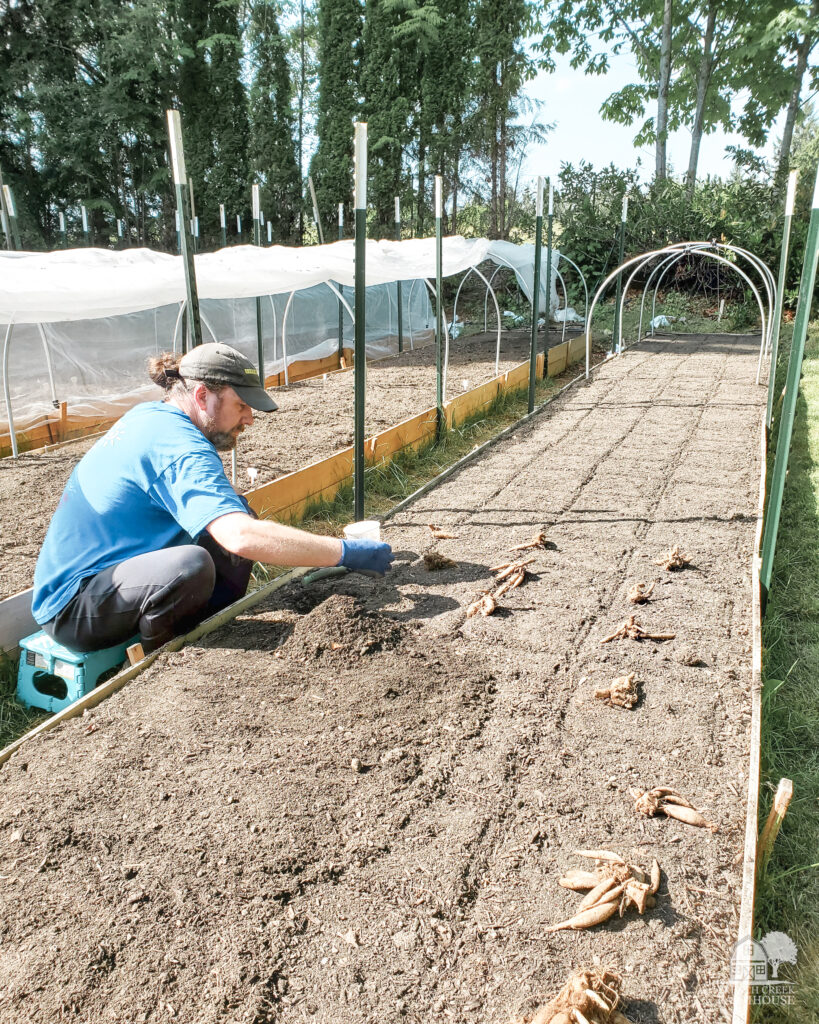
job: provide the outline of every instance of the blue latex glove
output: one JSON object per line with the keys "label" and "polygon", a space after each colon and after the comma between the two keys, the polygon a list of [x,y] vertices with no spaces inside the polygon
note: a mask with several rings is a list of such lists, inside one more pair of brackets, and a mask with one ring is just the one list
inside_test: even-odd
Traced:
{"label": "blue latex glove", "polygon": [[338,565],[343,566],[352,571],[361,572],[383,576],[387,572],[394,557],[391,547],[388,543],[366,539],[358,539],[348,540],[344,539],[342,543],[342,556]]}

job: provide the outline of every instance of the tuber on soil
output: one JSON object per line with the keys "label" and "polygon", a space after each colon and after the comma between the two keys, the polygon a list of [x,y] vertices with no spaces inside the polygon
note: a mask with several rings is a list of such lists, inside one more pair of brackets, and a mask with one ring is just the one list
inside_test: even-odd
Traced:
{"label": "tuber on soil", "polygon": [[690,562],[687,555],[683,554],[678,546],[674,545],[660,560],[655,560],[654,564],[659,566],[668,571],[676,571],[690,566]]}
{"label": "tuber on soil", "polygon": [[630,789],[631,794],[635,799],[635,808],[638,812],[650,817],[660,812],[667,816],[694,826],[707,828],[712,831],[717,831],[717,826],[709,821],[685,798],[680,795],[676,790],[666,787],[659,787],[649,791],[643,791],[636,789]]}
{"label": "tuber on soil", "polygon": [[595,690],[594,697],[605,701],[611,705],[631,709],[637,702],[639,697],[634,672],[628,675],[616,678],[607,688]]}
{"label": "tuber on soil", "polygon": [[438,540],[447,539],[458,539],[458,535],[447,532],[442,528],[429,522],[428,527],[431,532],[433,537]]}
{"label": "tuber on soil", "polygon": [[466,618],[479,614],[484,617],[491,615],[496,609],[497,605],[492,594],[488,592],[484,592],[481,597],[477,599],[468,606],[466,612]]}
{"label": "tuber on soil", "polygon": [[627,1020],[619,1011],[621,978],[611,971],[596,969],[576,971],[553,999],[539,1010],[530,1024],[628,1024]]}
{"label": "tuber on soil", "polygon": [[533,537],[531,541],[514,546],[509,550],[516,551],[522,551],[540,549],[545,549],[550,545],[545,532],[541,531]]}
{"label": "tuber on soil", "polygon": [[634,604],[643,604],[649,601],[650,596],[656,584],[653,581],[648,587],[641,582],[634,585],[630,590],[628,596],[629,601]]}
{"label": "tuber on soil", "polygon": [[659,888],[661,873],[658,862],[654,860],[648,875],[641,869],[622,860],[618,855],[602,850],[589,850],[575,853],[597,861],[594,872],[570,871],[559,880],[559,884],[577,891],[584,889],[590,890],[580,903],[574,916],[548,928],[547,932],[570,929],[575,930],[585,929],[604,922],[618,912],[621,917],[629,907],[634,906],[641,915],[654,904],[654,898]]}
{"label": "tuber on soil", "polygon": [[433,571],[457,567],[457,563],[451,559],[434,551],[426,553],[423,557],[423,562],[428,571]]}
{"label": "tuber on soil", "polygon": [[627,638],[639,641],[643,640],[666,641],[676,638],[676,633],[664,633],[652,634],[645,631],[636,620],[635,616],[631,615],[616,631],[600,641],[602,645],[616,639]]}
{"label": "tuber on soil", "polygon": [[494,596],[499,597],[508,591],[519,587],[525,581],[527,574],[526,566],[531,563],[534,559],[511,561],[491,568],[490,570],[495,576],[496,582],[500,584]]}

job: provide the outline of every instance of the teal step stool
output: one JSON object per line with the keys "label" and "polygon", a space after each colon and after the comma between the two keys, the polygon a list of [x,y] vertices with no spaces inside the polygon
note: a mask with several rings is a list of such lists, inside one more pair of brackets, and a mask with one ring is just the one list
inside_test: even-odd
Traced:
{"label": "teal step stool", "polygon": [[132,638],[122,644],[89,653],[78,653],[54,641],[41,631],[20,640],[21,653],[17,681],[17,699],[26,706],[39,708],[52,712],[60,711],[94,689],[103,675],[119,669],[126,658],[126,649],[140,638]]}

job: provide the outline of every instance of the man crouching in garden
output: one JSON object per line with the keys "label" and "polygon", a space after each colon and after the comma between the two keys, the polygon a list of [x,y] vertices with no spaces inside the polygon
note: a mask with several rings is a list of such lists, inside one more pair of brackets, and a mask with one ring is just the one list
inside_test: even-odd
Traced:
{"label": "man crouching in garden", "polygon": [[388,543],[323,537],[255,517],[246,500],[231,487],[218,452],[231,450],[255,411],[271,412],[278,408],[261,384],[256,368],[237,350],[220,343],[203,344],[182,357],[167,353],[148,361],[149,377],[165,391],[165,400],[143,403],[130,410],[91,448],[74,469],[50,525],[35,569],[33,616],[51,638],[75,651],[88,652],[122,643],[139,633],[146,654],[244,595],[254,560],[284,566],[336,566],[385,574],[394,556]]}

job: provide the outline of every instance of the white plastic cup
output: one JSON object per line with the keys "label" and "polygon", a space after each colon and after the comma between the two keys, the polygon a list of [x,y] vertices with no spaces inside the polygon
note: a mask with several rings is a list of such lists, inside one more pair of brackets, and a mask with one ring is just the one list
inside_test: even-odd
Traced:
{"label": "white plastic cup", "polygon": [[380,531],[380,521],[376,520],[366,520],[348,524],[343,531],[345,539],[350,540],[357,540],[366,539],[380,542],[381,538]]}

